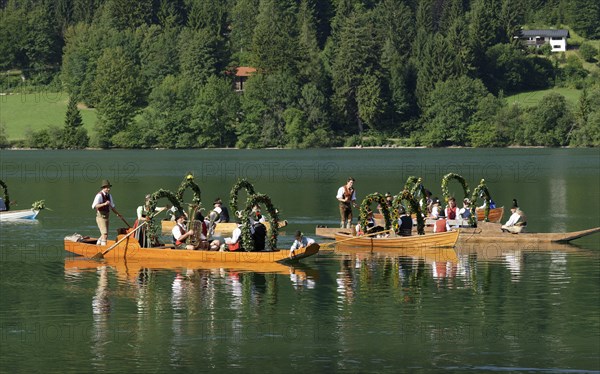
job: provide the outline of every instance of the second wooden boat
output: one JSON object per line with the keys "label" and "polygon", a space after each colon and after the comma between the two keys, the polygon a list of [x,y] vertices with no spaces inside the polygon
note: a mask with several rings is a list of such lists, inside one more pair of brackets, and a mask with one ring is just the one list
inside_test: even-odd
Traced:
{"label": "second wooden boat", "polygon": [[[501,222],[504,212],[504,207],[499,207],[501,208],[491,208],[488,214],[488,222],[496,223]],[[477,208],[476,210],[477,218],[478,221],[484,221],[485,219],[485,211],[486,210]]]}
{"label": "second wooden boat", "polygon": [[361,236],[353,236],[349,234],[341,233],[336,233],[334,237],[337,242],[343,242],[347,246],[353,246],[377,248],[408,248],[429,247],[433,248],[446,247],[453,248],[459,237],[460,230],[440,233],[433,233],[422,235],[415,235],[403,237],[401,236],[395,236],[386,238],[382,238]]}

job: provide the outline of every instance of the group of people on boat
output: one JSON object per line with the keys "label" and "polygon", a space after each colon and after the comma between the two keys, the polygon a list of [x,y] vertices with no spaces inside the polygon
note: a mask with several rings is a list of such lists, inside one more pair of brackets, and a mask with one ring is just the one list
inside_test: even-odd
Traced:
{"label": "group of people on boat", "polygon": [[[155,215],[165,210],[170,212],[175,223],[171,231],[174,248],[178,249],[199,250],[213,250],[230,251],[243,250],[241,243],[241,223],[242,217],[241,212],[237,212],[236,216],[238,220],[237,226],[233,231],[232,236],[225,239],[223,243],[217,239],[212,239],[216,223],[228,223],[230,220],[228,208],[223,205],[221,198],[216,198],[213,204],[213,208],[206,217],[202,213],[202,209],[196,209],[193,218],[190,223],[186,213],[169,206],[163,207],[157,207],[150,213],[150,205],[151,195],[146,195],[144,205],[138,206],[136,213],[137,218],[134,224],[130,229],[134,231],[135,237],[142,247],[153,247],[162,245],[157,239],[148,235],[147,224]],[[127,222],[115,207],[114,199],[110,193],[112,185],[109,180],[103,180],[100,191],[95,195],[91,208],[96,211],[96,222],[100,231],[100,236],[97,241],[96,245],[106,245],[108,236],[110,212],[113,212],[129,226]],[[267,231],[265,224],[265,219],[261,214],[259,207],[255,206],[249,219],[251,235],[255,246],[249,251],[265,251]]]}
{"label": "group of people on boat", "polygon": [[[438,197],[432,197],[432,193],[428,190],[424,190],[424,196],[419,203],[426,206],[426,211],[422,213],[425,219],[433,220],[433,232],[445,232],[457,228],[467,226],[472,214],[472,204],[471,199],[464,197],[462,207],[458,208],[455,197],[449,197],[447,206],[443,208]],[[340,218],[340,228],[352,228],[357,235],[366,235],[389,236],[389,229],[387,234],[383,235],[386,231],[382,226],[377,225],[372,211],[368,209],[366,219],[366,227],[361,227],[360,221],[355,227],[351,226],[353,216],[351,208],[356,208],[356,192],[354,187],[355,179],[350,177],[345,184],[338,189],[336,197],[339,202]],[[512,214],[508,221],[502,226],[502,232],[521,233],[526,225],[526,216],[518,207],[516,198],[511,209]],[[395,235],[404,236],[411,236],[414,222],[404,206],[400,205],[398,212],[398,229]],[[390,212],[393,208],[392,203],[394,198],[388,191],[385,195],[385,201]],[[491,198],[487,203],[490,209],[497,208],[495,203]],[[477,209],[486,209],[485,203]],[[380,214],[383,207],[378,206]],[[449,221],[454,222],[451,226]]]}

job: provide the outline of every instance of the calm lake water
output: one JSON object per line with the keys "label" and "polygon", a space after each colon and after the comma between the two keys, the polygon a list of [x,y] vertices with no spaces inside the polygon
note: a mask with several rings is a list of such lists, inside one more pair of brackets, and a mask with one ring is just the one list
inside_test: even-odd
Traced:
{"label": "calm lake water", "polygon": [[[250,180],[258,192],[268,194],[289,224],[279,241],[280,247],[290,247],[292,233],[299,228],[313,237],[316,224],[339,225],[335,192],[349,176],[355,177],[358,200],[373,191],[399,193],[408,176],[421,176],[426,187],[441,198],[441,176],[450,172],[461,174],[473,188],[484,177],[495,202],[508,208],[515,197],[528,216],[529,231],[550,232],[573,231],[600,226],[600,154],[598,149],[438,149],[348,150],[34,151],[0,151],[0,178],[8,184],[15,209],[27,209],[33,201],[44,199],[49,208],[31,223],[0,223],[0,372],[139,372],[241,370],[252,372],[310,371],[315,372],[498,372],[599,372],[600,364],[600,234],[560,246],[506,246],[496,243],[431,255],[402,252],[394,256],[326,250],[294,267],[281,266],[264,273],[226,269],[140,269],[139,263],[114,266],[75,260],[63,250],[63,237],[75,233],[98,235],[91,203],[102,179],[110,179],[117,208],[131,224],[145,195],[161,188],[176,191],[185,173],[192,172],[202,190],[203,205],[209,209],[217,196],[228,202],[230,190],[239,176]],[[111,239],[120,223],[114,215],[111,219]],[[450,183],[452,193],[462,198],[458,183]]]}

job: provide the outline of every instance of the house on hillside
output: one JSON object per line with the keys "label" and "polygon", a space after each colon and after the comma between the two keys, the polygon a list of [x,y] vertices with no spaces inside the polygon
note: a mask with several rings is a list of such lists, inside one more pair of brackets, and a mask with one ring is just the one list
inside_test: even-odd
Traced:
{"label": "house on hillside", "polygon": [[252,67],[238,67],[235,74],[234,87],[236,92],[242,92],[244,89],[244,85],[248,78],[250,76],[256,72],[256,69]]}
{"label": "house on hillside", "polygon": [[556,30],[552,29],[539,29],[537,30],[521,30],[519,35],[514,37],[521,40],[525,46],[539,48],[545,44],[550,44],[552,52],[564,52],[567,48],[567,40],[570,36],[568,30],[564,29],[560,29]]}

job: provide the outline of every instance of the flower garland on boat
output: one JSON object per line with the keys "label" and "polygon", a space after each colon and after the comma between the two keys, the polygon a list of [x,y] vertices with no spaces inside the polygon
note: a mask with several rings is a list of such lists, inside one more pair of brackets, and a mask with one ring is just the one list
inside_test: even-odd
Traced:
{"label": "flower garland on boat", "polygon": [[201,202],[201,192],[200,187],[196,184],[194,180],[194,176],[190,173],[188,173],[181,182],[180,186],[175,195],[178,201],[183,202],[183,196],[185,192],[188,188],[192,189],[193,193],[192,204],[200,206]]}
{"label": "flower garland on boat", "polygon": [[[425,189],[422,183],[422,178],[418,178],[414,176],[409,176],[405,184],[404,189],[410,191],[413,197],[419,201],[420,207],[422,212],[427,211],[427,203]],[[412,215],[412,208],[409,207],[408,213]]]}
{"label": "flower garland on boat", "polygon": [[476,202],[479,197],[481,197],[484,199],[485,209],[485,216],[484,221],[487,222],[489,221],[488,217],[489,217],[490,208],[491,196],[487,187],[485,183],[485,179],[481,179],[480,183],[473,191],[471,199],[472,208],[471,210],[472,216],[475,215],[476,217]]}
{"label": "flower garland on boat", "polygon": [[449,199],[451,196],[448,189],[448,182],[453,179],[457,180],[461,185],[463,189],[464,194],[464,198],[468,197],[470,193],[469,190],[468,185],[463,177],[455,173],[447,173],[443,178],[441,184],[442,193],[444,197],[445,203],[447,204]]}
{"label": "flower garland on boat", "polygon": [[[453,179],[457,180],[461,185],[463,189],[464,194],[464,198],[468,198],[470,193],[466,180],[461,176],[455,173],[449,173],[444,176],[442,180],[441,186],[444,199],[447,205],[449,199],[451,195],[449,194],[448,187],[448,182]],[[475,203],[471,201],[471,214],[469,218],[469,225],[476,227],[477,225],[477,217],[475,213]]]}
{"label": "flower garland on boat", "polygon": [[8,188],[6,184],[1,179],[0,181],[0,186],[2,186],[3,190],[3,197],[6,207],[6,211],[9,211],[10,209],[10,201],[9,197]]}
{"label": "flower garland on boat", "polygon": [[419,235],[424,235],[424,231],[425,223],[423,217],[423,215],[418,202],[412,194],[408,189],[405,189],[395,197],[392,203],[393,213],[393,221],[394,229],[397,233],[399,229],[398,217],[399,219],[399,209],[403,201],[408,202],[409,209],[406,210],[415,214],[417,222],[417,231]]}
{"label": "flower garland on boat", "polygon": [[47,209],[45,205],[45,200],[40,200],[38,201],[34,201],[36,202],[32,203],[32,210],[36,210],[41,211],[39,210]]}
{"label": "flower garland on boat", "polygon": [[238,194],[240,189],[244,188],[249,196],[256,194],[254,186],[246,179],[238,179],[238,181],[234,185],[231,190],[230,195],[230,206],[233,211],[237,213]]}
{"label": "flower garland on boat", "polygon": [[360,208],[360,212],[359,221],[360,225],[363,230],[367,227],[367,215],[369,211],[371,211],[370,207],[373,202],[377,202],[381,206],[383,215],[385,220],[385,230],[389,230],[392,224],[391,223],[390,212],[385,197],[381,194],[376,192],[366,196],[361,203]]}
{"label": "flower garland on boat", "polygon": [[243,211],[240,218],[242,223],[241,232],[241,246],[247,250],[254,247],[254,241],[251,234],[250,222],[250,218],[257,213],[252,209],[260,204],[264,204],[268,212],[268,220],[271,227],[270,229],[269,242],[272,249],[276,249],[279,229],[279,221],[278,210],[273,205],[271,199],[267,194],[252,194],[248,196],[245,209]]}
{"label": "flower garland on boat", "polygon": [[[182,205],[180,201],[174,193],[168,190],[163,189],[159,189],[150,195],[150,199],[145,203],[145,208],[147,212],[155,212],[157,205],[157,201],[163,198],[167,198],[173,205],[176,209],[176,215],[184,212]],[[153,213],[149,216],[151,217],[147,224],[148,228],[147,229],[151,243],[157,242],[160,235],[161,228],[155,223],[153,217]]]}

